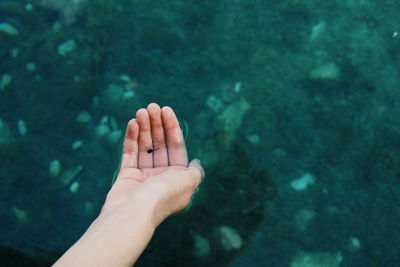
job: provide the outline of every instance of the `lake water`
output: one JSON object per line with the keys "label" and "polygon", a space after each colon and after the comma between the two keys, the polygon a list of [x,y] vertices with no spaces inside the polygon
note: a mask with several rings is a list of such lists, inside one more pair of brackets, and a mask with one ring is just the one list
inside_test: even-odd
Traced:
{"label": "lake water", "polygon": [[400,25],[399,17],[400,2],[393,0],[283,0],[164,1],[160,0],[42,0],[20,1],[2,0],[0,8],[0,266],[48,266],[79,238],[99,212],[118,166],[121,144],[126,124],[136,111],[152,102],[170,106],[175,110],[184,129],[189,155],[202,159],[206,172],[206,177],[190,209],[174,216],[161,225],[136,266],[225,266],[356,267],[397,266],[400,261]]}

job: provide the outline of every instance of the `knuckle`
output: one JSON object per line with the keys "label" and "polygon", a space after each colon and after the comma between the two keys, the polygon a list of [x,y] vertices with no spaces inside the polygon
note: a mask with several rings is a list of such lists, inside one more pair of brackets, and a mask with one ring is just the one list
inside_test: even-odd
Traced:
{"label": "knuckle", "polygon": [[158,129],[162,129],[163,127],[162,122],[160,121],[155,120],[154,122],[154,119],[151,123],[152,128]]}

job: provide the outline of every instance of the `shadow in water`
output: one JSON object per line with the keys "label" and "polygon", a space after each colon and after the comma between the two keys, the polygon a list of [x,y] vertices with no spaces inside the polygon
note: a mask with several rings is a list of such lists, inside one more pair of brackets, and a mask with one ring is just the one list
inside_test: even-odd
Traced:
{"label": "shadow in water", "polygon": [[210,166],[206,166],[206,177],[200,188],[200,192],[196,197],[190,209],[183,214],[179,214],[169,219],[160,226],[149,246],[139,260],[136,266],[204,266],[208,264],[214,266],[227,266],[230,261],[241,252],[247,241],[257,229],[262,220],[265,206],[268,200],[273,198],[276,190],[274,185],[265,170],[255,169],[238,143],[232,142],[227,150],[221,151],[218,163]]}

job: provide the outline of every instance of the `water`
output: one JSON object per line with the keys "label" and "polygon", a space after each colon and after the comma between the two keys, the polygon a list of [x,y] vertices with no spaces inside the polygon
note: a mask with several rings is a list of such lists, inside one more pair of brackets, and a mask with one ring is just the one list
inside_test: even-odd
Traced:
{"label": "water", "polygon": [[[120,143],[126,124],[138,109],[152,102],[172,106],[181,120],[187,123],[189,130],[187,145],[191,157],[199,157],[205,165],[207,176],[190,210],[170,218],[160,227],[136,266],[323,266],[396,266],[399,261],[400,145],[399,69],[400,27],[398,19],[399,3],[391,0],[301,1],[297,0],[277,1],[245,0],[225,1],[141,0],[137,1],[79,0],[3,1],[0,6],[0,86],[0,248],[1,266],[47,266],[56,259],[79,237],[98,214],[119,162]],[[49,170],[49,163],[58,159],[60,166]]]}

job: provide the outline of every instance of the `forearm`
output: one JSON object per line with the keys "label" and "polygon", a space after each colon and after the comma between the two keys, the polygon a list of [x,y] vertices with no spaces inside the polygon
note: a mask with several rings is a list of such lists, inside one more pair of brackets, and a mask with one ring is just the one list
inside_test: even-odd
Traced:
{"label": "forearm", "polygon": [[118,212],[111,214],[100,215],[92,224],[82,237],[56,262],[55,266],[131,266],[138,258],[150,240],[154,232],[155,228],[151,222],[151,214],[144,209],[137,209],[137,212],[130,211],[129,213]]}

